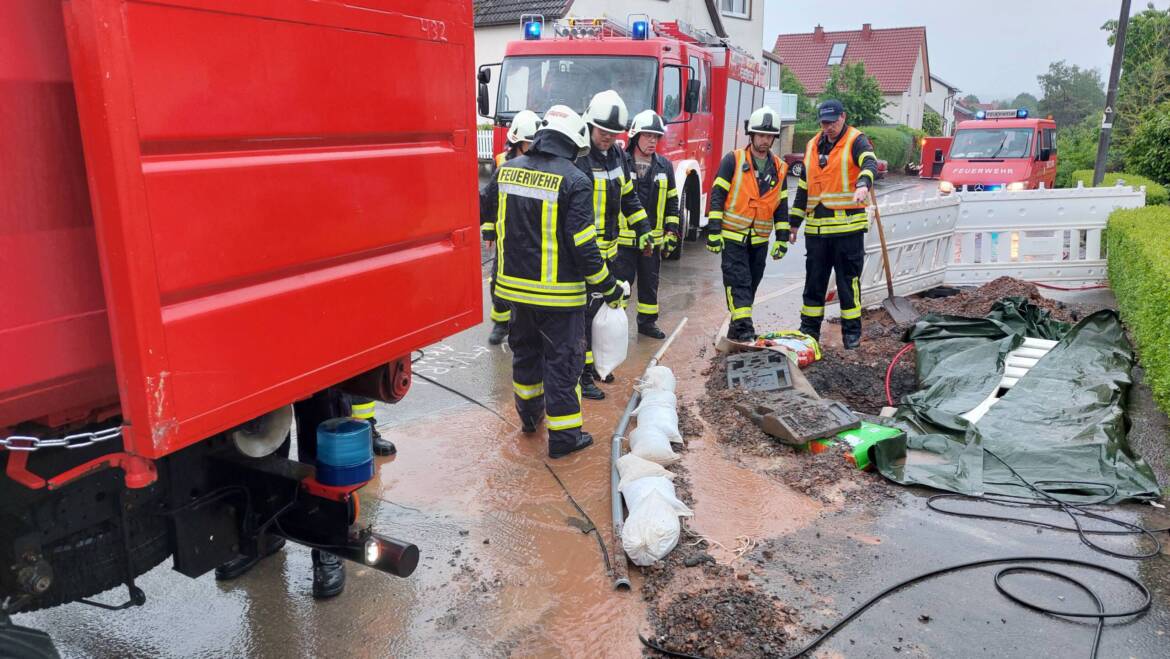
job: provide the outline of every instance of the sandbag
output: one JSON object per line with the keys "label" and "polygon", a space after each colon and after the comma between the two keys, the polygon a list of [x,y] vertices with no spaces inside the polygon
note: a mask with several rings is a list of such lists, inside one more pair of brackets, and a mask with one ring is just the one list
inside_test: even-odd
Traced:
{"label": "sandbag", "polygon": [[668,465],[678,460],[679,456],[672,450],[669,438],[657,427],[639,425],[629,436],[630,452],[635,455],[646,460],[662,465]]}
{"label": "sandbag", "polygon": [[671,502],[655,491],[648,494],[630,514],[622,528],[622,545],[631,561],[637,566],[648,566],[663,558],[677,545],[681,532],[681,524],[677,513]]}
{"label": "sandbag", "polygon": [[627,453],[617,460],[616,465],[619,475],[619,490],[637,480],[649,477],[661,477],[673,481],[676,475],[657,463],[645,459],[631,453]]}
{"label": "sandbag", "polygon": [[671,480],[663,477],[647,477],[627,484],[624,489],[619,485],[620,490],[626,503],[627,508],[632,511],[638,508],[652,491],[657,493],[670,503],[678,515],[689,516],[694,515],[687,505],[677,498],[675,487]]}
{"label": "sandbag", "polygon": [[[624,362],[627,356],[629,340],[629,322],[624,310],[612,308],[605,303],[597,313],[592,322],[592,348],[594,359],[594,367],[603,380]],[[625,295],[629,296],[629,284],[621,281]]]}
{"label": "sandbag", "polygon": [[659,406],[655,406],[646,408],[639,416],[637,422],[638,428],[649,427],[658,429],[673,443],[683,443],[683,439],[678,427],[679,420],[677,410],[671,408]]}
{"label": "sandbag", "polygon": [[657,406],[673,409],[677,409],[677,396],[672,392],[659,389],[647,389],[641,393],[641,398],[638,406],[633,412],[633,416],[637,417],[640,412],[644,409]]}
{"label": "sandbag", "polygon": [[641,381],[639,390],[643,392],[649,389],[656,389],[675,393],[676,387],[676,379],[672,372],[668,367],[660,366],[653,366],[646,371]]}

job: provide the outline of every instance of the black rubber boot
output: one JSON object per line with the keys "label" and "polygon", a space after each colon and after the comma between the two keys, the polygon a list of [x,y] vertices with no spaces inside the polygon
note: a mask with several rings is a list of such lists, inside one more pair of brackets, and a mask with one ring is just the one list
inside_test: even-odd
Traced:
{"label": "black rubber boot", "polygon": [[503,343],[509,332],[509,328],[507,323],[495,322],[488,339],[489,344],[494,345],[499,345]]}
{"label": "black rubber boot", "polygon": [[521,417],[521,429],[523,433],[528,434],[535,433],[537,425],[540,419],[532,419]]}
{"label": "black rubber boot", "polygon": [[736,342],[750,343],[755,341],[757,337],[754,327],[750,322],[734,322],[729,326],[728,335],[729,339]]}
{"label": "black rubber boot", "polygon": [[575,443],[570,443],[554,442],[550,440],[549,447],[549,456],[553,459],[558,459],[585,448],[593,444],[593,438],[588,432],[581,432]]}
{"label": "black rubber boot", "polygon": [[606,396],[604,392],[594,383],[593,375],[590,371],[590,367],[587,367],[580,378],[581,392],[583,398],[594,400],[603,400]]}
{"label": "black rubber boot", "polygon": [[256,557],[240,556],[217,567],[214,572],[216,580],[223,581],[233,580],[247,573],[261,560],[281,550],[286,544],[285,538],[274,535],[267,535],[262,545],[263,549],[261,555]]}
{"label": "black rubber boot", "polygon": [[391,442],[382,437],[376,427],[374,419],[368,419],[371,426],[372,448],[375,455],[382,456],[388,456],[396,454],[396,446]]}
{"label": "black rubber boot", "polygon": [[819,342],[820,340],[820,331],[821,327],[819,323],[815,325],[802,320],[800,328],[800,332],[801,332],[815,339]]}
{"label": "black rubber boot", "polygon": [[335,555],[315,548],[312,552],[313,568],[313,581],[312,594],[315,599],[324,599],[337,596],[344,590],[345,582],[345,569],[342,560]]}
{"label": "black rubber boot", "polygon": [[845,349],[850,350],[859,348],[861,342],[862,332],[860,322],[856,321],[843,321],[842,326],[842,341]]}
{"label": "black rubber boot", "polygon": [[666,334],[653,322],[638,325],[638,333],[652,338],[661,340],[666,338]]}

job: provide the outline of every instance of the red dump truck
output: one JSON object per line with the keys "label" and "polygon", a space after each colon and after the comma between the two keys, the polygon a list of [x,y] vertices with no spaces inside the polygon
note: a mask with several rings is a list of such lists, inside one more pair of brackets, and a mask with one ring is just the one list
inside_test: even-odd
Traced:
{"label": "red dump truck", "polygon": [[291,432],[290,404],[333,386],[393,403],[410,387],[410,352],[482,321],[474,136],[473,30],[471,1],[367,0],[357,3],[290,0],[4,0],[0,7],[0,265],[0,615],[71,602],[126,583],[130,605],[143,602],[133,578],[172,556],[175,570],[195,578],[238,553],[255,554],[258,528],[276,529],[294,541],[330,546],[344,556],[404,577],[417,565],[418,548],[359,527],[355,486],[324,487],[311,466],[268,454]]}

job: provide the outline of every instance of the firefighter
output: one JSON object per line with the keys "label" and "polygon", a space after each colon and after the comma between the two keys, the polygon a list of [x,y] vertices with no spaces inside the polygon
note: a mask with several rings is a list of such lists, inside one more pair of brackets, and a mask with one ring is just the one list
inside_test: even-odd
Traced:
{"label": "firefighter", "polygon": [[387,456],[396,454],[396,446],[381,436],[376,426],[375,414],[375,403],[373,399],[355,396],[350,396],[350,417],[365,421],[371,426],[372,448],[374,454],[381,456]]}
{"label": "firefighter", "polygon": [[658,289],[661,258],[677,248],[679,241],[678,195],[672,163],[656,152],[658,141],[665,133],[664,123],[659,115],[652,110],[645,110],[634,117],[630,128],[627,155],[636,193],[647,217],[651,231],[652,251],[648,254],[637,248],[635,232],[626,226],[623,218],[618,240],[618,254],[614,264],[616,277],[623,280],[637,283],[637,324],[639,333],[656,339],[665,339],[665,334],[656,324],[659,314]]}
{"label": "firefighter", "polygon": [[868,228],[866,204],[877,170],[877,160],[870,140],[859,130],[846,124],[847,116],[841,101],[827,100],[818,107],[818,116],[822,129],[808,142],[792,214],[792,240],[802,223],[807,224],[806,277],[801,314],[801,331],[819,340],[830,273],[835,270],[844,348],[853,350],[860,345],[861,329],[860,277],[864,266],[865,233]]}
{"label": "firefighter", "polygon": [[581,380],[586,348],[585,325],[587,286],[601,293],[605,302],[615,307],[621,304],[622,291],[606,264],[597,243],[598,229],[593,223],[591,181],[574,166],[574,161],[589,150],[588,126],[573,110],[560,105],[549,108],[528,154],[504,163],[488,191],[498,197],[500,208],[497,223],[497,295],[513,305],[510,343],[513,355],[513,382],[515,403],[524,433],[533,433],[547,411],[548,449],[550,458],[559,458],[592,445],[592,436],[582,431]]}
{"label": "firefighter", "polygon": [[[497,170],[506,162],[527,152],[535,135],[540,119],[536,113],[524,109],[514,116],[507,134],[507,149],[494,157]],[[509,305],[494,294],[497,265],[493,259],[489,291],[492,291],[492,308],[489,316],[494,323],[487,342],[492,345],[500,345],[506,339],[511,318],[511,310]],[[495,223],[498,206],[498,199],[486,197],[486,185],[480,196],[481,222],[481,234],[489,252],[493,250],[496,237]]]}
{"label": "firefighter", "polygon": [[[586,154],[577,159],[577,166],[592,182],[592,214],[597,231],[597,242],[604,259],[611,262],[617,255],[618,239],[621,226],[619,218],[624,215],[625,226],[634,233],[634,242],[638,249],[645,251],[650,248],[650,232],[646,214],[634,189],[627,159],[621,148],[616,143],[616,138],[628,129],[628,109],[615,90],[606,90],[595,95],[591,100],[583,118],[589,127],[590,148]],[[582,393],[584,397],[596,400],[604,399],[605,395],[594,383],[596,372],[593,365],[591,323],[602,302],[590,294],[586,324],[587,346],[584,369],[581,376]]]}
{"label": "firefighter", "polygon": [[767,105],[753,111],[745,125],[750,145],[724,155],[711,189],[707,249],[714,253],[721,253],[724,293],[731,316],[727,337],[734,341],[755,341],[756,335],[751,316],[755,294],[765,270],[770,235],[775,234],[771,255],[774,260],[782,259],[787,252],[790,237],[786,185],[787,165],[770,151],[781,127],[779,114]]}

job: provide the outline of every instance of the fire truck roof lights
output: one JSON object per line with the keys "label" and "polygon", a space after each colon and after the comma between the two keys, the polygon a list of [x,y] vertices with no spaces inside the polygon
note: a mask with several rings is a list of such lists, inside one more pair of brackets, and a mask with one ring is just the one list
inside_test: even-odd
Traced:
{"label": "fire truck roof lights", "polygon": [[632,23],[631,36],[633,40],[646,40],[649,36],[649,25],[647,21],[636,21]]}
{"label": "fire truck roof lights", "polygon": [[1029,117],[1029,111],[1025,108],[1017,109],[978,110],[975,114],[976,120],[993,119],[1025,119]]}
{"label": "fire truck roof lights", "polygon": [[540,40],[543,32],[544,19],[543,15],[537,14],[523,14],[521,18],[524,40]]}

